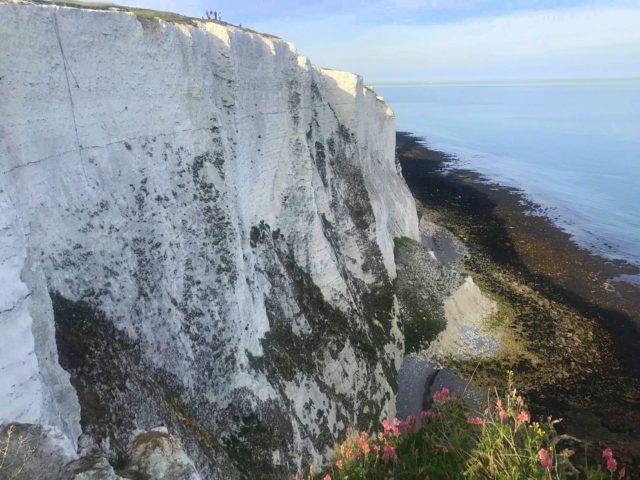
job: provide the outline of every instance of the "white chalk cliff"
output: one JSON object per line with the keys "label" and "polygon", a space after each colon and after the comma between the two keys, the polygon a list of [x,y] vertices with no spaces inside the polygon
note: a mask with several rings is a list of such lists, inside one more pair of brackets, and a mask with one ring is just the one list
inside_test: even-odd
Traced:
{"label": "white chalk cliff", "polygon": [[219,23],[189,19],[168,22],[120,10],[58,7],[35,1],[0,1],[0,421],[49,425],[74,451],[82,431],[108,450],[121,454],[133,432],[164,425],[179,438],[202,478],[232,478],[259,468],[266,478],[318,462],[351,423],[364,427],[393,412],[395,375],[403,354],[403,338],[397,325],[397,304],[391,285],[395,276],[394,237],[419,238],[415,205],[395,162],[395,122],[390,108],[354,74],[317,68],[284,40]]}

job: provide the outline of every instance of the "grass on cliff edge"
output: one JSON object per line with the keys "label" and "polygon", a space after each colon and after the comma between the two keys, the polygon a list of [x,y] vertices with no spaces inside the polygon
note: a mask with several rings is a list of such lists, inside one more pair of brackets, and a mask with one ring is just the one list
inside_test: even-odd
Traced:
{"label": "grass on cliff edge", "polygon": [[459,398],[455,397],[445,388],[435,394],[433,409],[422,413],[419,419],[412,417],[402,420],[382,421],[382,432],[350,433],[346,441],[338,447],[333,467],[319,474],[313,466],[306,477],[297,475],[294,480],[409,480],[441,479],[504,480],[554,480],[579,478],[589,480],[630,479],[630,472],[615,459],[614,453],[609,447],[594,457],[588,457],[586,446],[579,440],[567,435],[558,435],[553,427],[559,421],[532,422],[523,399],[513,387],[513,373],[509,372],[506,394],[501,397],[495,393],[482,415],[474,416]]}
{"label": "grass on cliff edge", "polygon": [[155,18],[174,23],[182,23],[193,24],[194,18],[181,15],[176,13],[118,5],[114,3],[106,2],[88,2],[76,0],[53,0],[49,1],[39,0],[34,0],[37,4],[48,4],[66,7],[99,10],[111,10],[129,12],[133,13],[140,18]]}
{"label": "grass on cliff edge", "polygon": [[110,10],[134,13],[139,19],[157,19],[172,23],[179,23],[197,26],[195,21],[215,23],[222,25],[230,25],[234,27],[250,33],[254,33],[268,38],[279,39],[277,36],[266,33],[258,32],[248,28],[235,25],[219,20],[211,19],[205,19],[194,17],[190,17],[171,12],[125,6],[109,2],[96,2],[76,0],[30,0],[34,3],[46,5],[54,5],[75,8],[99,10]]}

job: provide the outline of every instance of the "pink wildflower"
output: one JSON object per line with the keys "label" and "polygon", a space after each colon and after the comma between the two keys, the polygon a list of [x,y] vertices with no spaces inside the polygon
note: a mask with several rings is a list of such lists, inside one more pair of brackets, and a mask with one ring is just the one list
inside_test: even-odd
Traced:
{"label": "pink wildflower", "polygon": [[396,425],[400,424],[399,423],[398,419],[394,417],[393,422],[393,426],[391,425],[387,419],[383,420],[382,424],[384,431],[384,439],[388,439],[392,433],[396,436],[400,436],[400,432]]}
{"label": "pink wildflower", "polygon": [[625,467],[622,467],[618,473],[618,478],[622,480],[625,475],[626,471]]}
{"label": "pink wildflower", "polygon": [[408,431],[408,424],[405,420],[401,420],[399,423],[398,430],[399,428],[399,432],[404,433]]}
{"label": "pink wildflower", "polygon": [[426,423],[426,421],[429,417],[429,412],[425,411],[422,411],[420,415],[420,419],[422,427],[425,423]]}
{"label": "pink wildflower", "polygon": [[344,465],[342,460],[340,459],[336,461],[336,466],[338,469],[342,469]]}
{"label": "pink wildflower", "polygon": [[416,420],[414,416],[409,416],[407,419],[407,424],[410,431],[414,431]]}
{"label": "pink wildflower", "polygon": [[501,399],[498,399],[496,403],[496,410],[498,411],[500,420],[505,421],[508,417],[508,415],[504,409],[502,403]]}
{"label": "pink wildflower", "polygon": [[389,430],[385,431],[384,436],[383,434],[384,439],[389,439],[392,434],[397,437],[398,436],[400,436],[400,430],[396,427],[391,427]]}
{"label": "pink wildflower", "polygon": [[367,433],[365,431],[361,432],[361,433],[358,441],[365,455],[369,453],[370,449],[369,444],[367,438]]}
{"label": "pink wildflower", "polygon": [[602,458],[606,460],[607,467],[606,468],[612,473],[616,471],[617,467],[617,460],[614,458],[612,448],[608,447],[603,450],[602,454]]}
{"label": "pink wildflower", "polygon": [[443,452],[444,453],[448,453],[448,451],[449,451],[447,446],[442,446],[442,448],[441,448]]}
{"label": "pink wildflower", "polygon": [[480,417],[473,417],[469,416],[467,419],[467,424],[481,425],[485,423],[484,419]]}
{"label": "pink wildflower", "polygon": [[353,452],[351,448],[348,448],[345,453],[345,458],[348,460],[352,458],[353,454]]}
{"label": "pink wildflower", "polygon": [[421,425],[423,428],[428,419],[434,419],[438,418],[439,414],[439,412],[434,412],[430,410],[429,411],[425,411],[421,412],[420,418],[421,420]]}
{"label": "pink wildflower", "polygon": [[539,460],[540,458],[540,463],[543,468],[550,468],[552,465],[552,461],[551,457],[546,449],[542,448],[538,451]]}
{"label": "pink wildflower", "polygon": [[323,480],[331,480],[331,476],[328,474],[326,475],[325,476]]}
{"label": "pink wildflower", "polygon": [[395,461],[398,459],[397,454],[394,447],[390,445],[385,445],[382,457],[382,460],[386,462],[387,461],[392,460],[390,461]]}
{"label": "pink wildflower", "polygon": [[529,417],[526,411],[522,410],[521,410],[517,418],[517,421],[520,422],[527,422],[529,419]]}
{"label": "pink wildflower", "polygon": [[380,446],[378,444],[374,444],[374,447],[373,448],[376,453],[378,453],[380,450]]}
{"label": "pink wildflower", "polygon": [[450,396],[450,392],[448,388],[447,387],[443,387],[440,391],[436,391],[433,395],[434,402],[435,401],[444,401],[448,400]]}

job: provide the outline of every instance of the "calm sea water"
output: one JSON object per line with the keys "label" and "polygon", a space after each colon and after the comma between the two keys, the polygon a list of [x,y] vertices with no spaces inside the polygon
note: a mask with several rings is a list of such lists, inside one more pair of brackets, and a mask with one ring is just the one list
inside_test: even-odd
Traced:
{"label": "calm sea water", "polygon": [[621,81],[497,84],[454,84],[406,86],[380,85],[374,87],[395,110],[398,130],[411,132],[426,139],[429,146],[459,156],[461,166],[477,171],[496,183],[518,188],[531,200],[547,210],[546,214],[572,235],[578,243],[605,257],[623,259],[640,266],[640,81]]}

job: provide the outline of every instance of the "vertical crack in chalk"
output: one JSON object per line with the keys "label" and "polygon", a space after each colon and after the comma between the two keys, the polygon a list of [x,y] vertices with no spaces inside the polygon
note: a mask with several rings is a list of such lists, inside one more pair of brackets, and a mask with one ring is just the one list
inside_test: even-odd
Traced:
{"label": "vertical crack in chalk", "polygon": [[88,179],[86,173],[82,156],[82,148],[79,139],[74,103],[69,78],[70,73],[75,83],[76,88],[80,88],[77,80],[72,71],[65,55],[61,40],[57,18],[56,9],[52,10],[53,25],[58,44],[61,54],[65,76],[73,121],[77,148],[80,160],[80,163],[86,183],[89,185]]}

